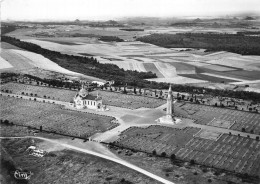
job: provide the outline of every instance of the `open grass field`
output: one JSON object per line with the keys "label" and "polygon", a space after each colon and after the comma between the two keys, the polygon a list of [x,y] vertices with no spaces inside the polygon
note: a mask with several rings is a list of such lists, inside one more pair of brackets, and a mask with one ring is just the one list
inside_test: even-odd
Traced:
{"label": "open grass field", "polygon": [[143,63],[144,66],[147,71],[150,71],[156,74],[158,78],[164,78],[164,76],[157,68],[154,64],[155,63]]}
{"label": "open grass field", "polygon": [[1,42],[1,48],[4,49],[11,49],[22,50],[24,50],[20,48],[5,42]]}
{"label": "open grass field", "polygon": [[47,70],[55,71],[61,73],[73,75],[79,75],[79,74],[68,70],[61,67],[57,64],[44,57],[41,55],[26,51],[16,50],[11,50],[21,58],[24,58],[28,63],[36,67],[38,67]]}
{"label": "open grass field", "polygon": [[9,69],[16,70],[26,70],[34,68],[34,65],[33,65],[27,61],[27,59],[23,57],[14,51],[15,50],[9,49],[2,49],[0,55],[3,59],[12,65],[13,67]]}
{"label": "open grass field", "polygon": [[244,57],[239,55],[235,57],[231,57],[223,55],[224,56],[220,56],[222,57],[218,59],[214,59],[210,58],[211,59],[204,62],[211,64],[216,64],[220,65],[234,67],[249,70],[255,70],[259,71],[259,68],[254,66],[254,64],[258,63],[259,60],[258,61],[255,59],[259,59],[259,57],[260,56],[251,56],[251,58],[248,56]]}
{"label": "open grass field", "polygon": [[41,68],[43,69],[57,72],[72,75],[80,75],[80,74],[73,72],[72,72],[61,67],[55,63],[46,58],[41,55],[26,51],[22,50],[10,49],[2,49],[1,56],[1,57],[7,61],[12,65],[14,70],[20,70],[31,69],[36,67]]}
{"label": "open grass field", "polygon": [[228,66],[214,65],[207,65],[200,68],[205,69],[203,68],[213,70],[217,71],[222,72],[237,70],[241,70],[239,68],[227,67]]}
{"label": "open grass field", "polygon": [[187,127],[183,129],[179,129],[157,126],[151,126],[147,128],[140,128],[134,127],[122,132],[119,139],[114,143],[117,145],[149,153],[156,151],[156,154],[161,155],[164,151],[168,157],[174,154],[179,159],[187,161],[193,160],[197,163],[216,168],[223,169],[230,171],[234,171],[238,173],[246,173],[253,176],[259,176],[260,162],[259,158],[260,142],[253,139],[226,134],[220,135],[213,132],[205,132],[203,131],[198,134],[199,130],[198,128],[193,128]]}
{"label": "open grass field", "polygon": [[[79,77],[84,78],[87,80],[89,80],[104,81],[95,77],[88,76],[74,72],[73,72],[62,67],[41,55],[31,52],[22,50],[14,49],[2,49],[0,54],[1,62],[1,67],[5,70],[12,71],[12,72],[16,71],[30,74],[30,72],[37,71],[37,75],[44,75],[46,79],[47,78],[46,74],[47,75],[54,72],[71,76]],[[6,67],[8,66],[12,65],[11,66],[13,67]],[[8,62],[9,64],[6,63]]]}
{"label": "open grass field", "polygon": [[0,56],[0,61],[1,67],[0,65],[0,70],[5,69],[12,68],[13,66],[7,61]]}
{"label": "open grass field", "polygon": [[109,129],[113,128],[118,125],[112,121],[115,118],[111,117],[98,115],[87,113],[82,113],[61,109],[61,106],[53,104],[25,100],[12,97],[8,97],[0,96],[1,106],[1,119],[4,120],[8,120],[8,121],[18,125],[23,125],[33,127],[39,129],[41,125],[43,130],[45,130],[62,134],[66,135],[79,137],[83,138],[87,138],[92,135],[98,132],[103,132]]}
{"label": "open grass field", "polygon": [[175,67],[177,72],[177,74],[195,74],[195,67],[186,63],[180,62],[170,62],[169,64]]}
{"label": "open grass field", "polygon": [[201,80],[212,82],[219,83],[223,82],[223,81],[228,83],[229,82],[237,82],[240,80],[235,81],[237,80],[228,79],[226,78],[216,77],[212,76],[199,73],[195,74],[180,74],[180,76],[191,78]]}
{"label": "open grass field", "polygon": [[176,77],[177,75],[176,68],[172,66],[168,63],[155,62],[154,64],[156,67],[165,78],[169,78]]}
{"label": "open grass field", "polygon": [[239,78],[247,80],[259,80],[260,78],[260,71],[248,71],[242,70],[244,71],[232,71],[224,72],[221,74],[228,77]]}
{"label": "open grass field", "polygon": [[[210,68],[207,66],[204,66],[200,67],[196,67],[196,72],[199,73],[209,73],[225,77],[233,78],[239,80],[259,80],[260,78],[260,71],[252,71],[237,69],[238,70],[233,70],[233,68],[227,67],[231,69],[230,70],[224,71],[219,71],[216,69]],[[218,67],[219,67],[219,65],[215,66]]]}
{"label": "open grass field", "polygon": [[[78,43],[69,42],[65,41],[54,40],[48,39],[47,41],[56,43],[64,45],[82,45]],[[43,40],[45,39],[40,39]]]}
{"label": "open grass field", "polygon": [[205,83],[208,81],[201,79],[197,79],[189,77],[181,76],[175,76],[177,77],[167,78],[160,78],[146,79],[149,81],[164,82],[178,84],[193,84],[195,85],[197,83]]}
{"label": "open grass field", "polygon": [[158,184],[159,183],[135,171],[129,169],[123,166],[107,160],[86,154],[69,150],[60,149],[56,149],[50,152],[43,157],[36,157],[28,154],[30,153],[26,150],[30,145],[40,146],[41,144],[45,144],[49,147],[54,146],[47,142],[36,140],[38,139],[10,139],[10,140],[1,140],[1,176],[2,184],[21,183],[22,181],[16,180],[11,173],[15,169],[27,170],[33,172],[33,174],[28,183],[38,184],[49,183],[61,183],[65,184],[80,183],[92,184],[109,183],[116,183],[120,184],[129,183],[135,183],[139,184],[144,183]]}

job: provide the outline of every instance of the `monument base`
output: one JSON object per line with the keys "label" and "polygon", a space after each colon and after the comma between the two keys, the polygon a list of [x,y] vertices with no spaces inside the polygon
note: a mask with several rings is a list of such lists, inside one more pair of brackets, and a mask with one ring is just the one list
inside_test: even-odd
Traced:
{"label": "monument base", "polygon": [[171,124],[172,125],[177,124],[181,122],[181,119],[178,119],[171,116],[165,115],[167,116],[164,116],[156,120],[158,123],[165,124]]}

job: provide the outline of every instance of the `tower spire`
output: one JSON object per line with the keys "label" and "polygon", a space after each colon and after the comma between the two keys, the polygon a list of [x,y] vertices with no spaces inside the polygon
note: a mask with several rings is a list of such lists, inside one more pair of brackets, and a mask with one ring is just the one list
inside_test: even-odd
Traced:
{"label": "tower spire", "polygon": [[171,84],[170,84],[168,92],[168,98],[172,98],[172,91]]}
{"label": "tower spire", "polygon": [[170,84],[168,92],[167,103],[167,116],[171,117],[173,112],[172,101],[172,91],[171,84]]}
{"label": "tower spire", "polygon": [[172,88],[170,83],[169,90],[169,92],[172,92]]}

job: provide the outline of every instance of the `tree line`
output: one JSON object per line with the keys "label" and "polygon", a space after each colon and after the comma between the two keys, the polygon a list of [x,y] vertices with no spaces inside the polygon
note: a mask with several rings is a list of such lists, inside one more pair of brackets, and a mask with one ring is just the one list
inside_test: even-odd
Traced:
{"label": "tree line", "polygon": [[[134,86],[139,88],[158,89],[169,89],[169,83],[157,82],[144,80],[150,78],[157,78],[156,74],[149,72],[142,72],[120,69],[117,65],[111,64],[103,64],[98,62],[95,58],[91,57],[76,56],[64,54],[55,51],[51,51],[47,49],[44,49],[37,45],[30,43],[21,41],[15,38],[4,36],[2,36],[2,41],[7,42],[11,44],[29,51],[40,54],[61,66],[62,67],[72,71],[99,78],[109,81],[113,80],[115,81],[114,86]],[[180,92],[184,92],[198,94],[208,94],[212,96],[219,96],[251,100],[255,102],[260,102],[260,95],[259,93],[244,91],[223,90],[217,89],[210,89],[206,88],[187,85],[182,85],[174,84],[172,86],[174,91]],[[57,86],[58,81],[53,84]],[[50,81],[46,82],[50,84]]]}
{"label": "tree line", "polygon": [[2,41],[7,42],[11,44],[24,49],[35,53],[40,54],[61,66],[62,67],[72,71],[99,78],[106,80],[114,80],[118,84],[122,83],[126,83],[133,84],[133,81],[143,81],[143,79],[156,78],[156,74],[149,72],[141,72],[129,70],[125,70],[120,68],[114,64],[103,64],[98,62],[96,58],[91,57],[73,56],[75,55],[62,54],[59,52],[53,51],[46,49],[42,48],[35,44],[27,42],[21,41],[18,39],[6,36],[2,36]]}
{"label": "tree line", "polygon": [[240,54],[245,55],[260,55],[260,36],[252,36],[240,33],[236,34],[229,34],[207,33],[178,33],[176,34],[154,34],[138,38],[137,40],[140,41],[168,48],[202,48],[208,51],[226,51]]}

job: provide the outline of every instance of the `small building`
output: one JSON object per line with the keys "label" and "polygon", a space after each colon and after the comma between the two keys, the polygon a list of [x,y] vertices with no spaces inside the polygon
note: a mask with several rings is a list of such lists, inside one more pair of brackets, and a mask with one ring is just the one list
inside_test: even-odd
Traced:
{"label": "small building", "polygon": [[83,85],[82,86],[82,87],[78,93],[75,96],[73,100],[74,102],[74,107],[78,109],[85,109],[102,110],[106,110],[106,106],[102,104],[102,97],[97,94],[97,96],[92,95],[85,89]]}

